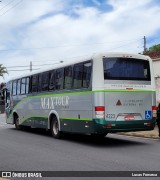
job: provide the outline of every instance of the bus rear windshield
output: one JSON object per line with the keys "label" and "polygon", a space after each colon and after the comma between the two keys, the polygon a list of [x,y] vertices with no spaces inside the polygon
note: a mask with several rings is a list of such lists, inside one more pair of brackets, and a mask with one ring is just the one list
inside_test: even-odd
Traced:
{"label": "bus rear windshield", "polygon": [[145,81],[149,81],[151,80],[150,71],[149,61],[145,60],[136,59],[132,58],[117,58],[113,57],[115,58],[105,58],[103,59],[104,73],[104,79],[107,80],[132,80]]}

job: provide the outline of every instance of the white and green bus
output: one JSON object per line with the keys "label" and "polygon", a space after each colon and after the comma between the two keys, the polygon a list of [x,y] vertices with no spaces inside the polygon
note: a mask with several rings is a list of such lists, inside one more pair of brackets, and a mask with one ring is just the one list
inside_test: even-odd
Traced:
{"label": "white and green bus", "polygon": [[156,122],[156,98],[154,77],[153,75],[152,60],[147,56],[137,54],[121,53],[104,53],[98,54],[68,63],[62,63],[44,70],[37,71],[11,79],[7,84],[7,89],[8,95],[6,99],[6,122],[9,124],[15,124],[16,129],[19,129],[24,126],[28,126],[34,128],[44,128],[51,131],[54,138],[60,138],[63,132],[90,134],[100,136],[104,136],[108,133],[134,131],[153,130]]}

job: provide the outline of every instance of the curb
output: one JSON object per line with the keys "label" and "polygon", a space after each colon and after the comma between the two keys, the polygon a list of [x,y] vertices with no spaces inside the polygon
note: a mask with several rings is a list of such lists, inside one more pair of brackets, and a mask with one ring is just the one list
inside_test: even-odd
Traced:
{"label": "curb", "polygon": [[160,137],[156,136],[158,137],[148,136],[136,134],[122,133],[116,133],[119,135],[123,135],[127,136],[134,137],[147,138],[160,140]]}
{"label": "curb", "polygon": [[158,135],[158,129],[157,124],[154,129],[155,130],[147,131],[143,131],[129,132],[121,132],[116,134],[129,136],[136,137],[151,138],[152,139],[160,139],[160,137]]}

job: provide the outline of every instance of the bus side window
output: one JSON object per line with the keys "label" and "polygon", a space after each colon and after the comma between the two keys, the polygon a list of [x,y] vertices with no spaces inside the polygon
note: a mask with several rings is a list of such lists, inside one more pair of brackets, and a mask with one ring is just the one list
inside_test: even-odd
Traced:
{"label": "bus side window", "polygon": [[8,81],[10,82],[7,82],[6,86],[9,92],[12,92],[12,81]]}
{"label": "bus side window", "polygon": [[49,72],[46,72],[42,74],[42,91],[48,91],[49,77]]}
{"label": "bus side window", "polygon": [[12,91],[12,81],[10,81],[9,85],[9,89],[11,93]]}
{"label": "bus side window", "polygon": [[56,71],[56,90],[60,90],[63,89],[63,85],[64,75],[64,69],[62,68],[57,70]]}
{"label": "bus side window", "polygon": [[74,65],[73,70],[73,88],[76,89],[81,89],[82,87],[82,82],[83,68],[83,64],[81,63],[82,64],[78,64]]}
{"label": "bus side window", "polygon": [[65,67],[64,72],[64,89],[71,89],[72,87],[72,66],[68,66],[70,67]]}
{"label": "bus side window", "polygon": [[26,78],[22,78],[21,83],[21,94],[25,94],[26,88],[25,90],[26,86]]}
{"label": "bus side window", "polygon": [[50,76],[49,85],[49,90],[55,90],[56,86],[56,78],[55,74],[56,76],[55,70],[54,70],[50,72]]}
{"label": "bus side window", "polygon": [[92,65],[91,62],[87,62],[89,63],[84,63],[83,72],[83,86],[84,88],[88,88],[90,84],[91,74],[92,69]]}
{"label": "bus side window", "polygon": [[26,94],[30,93],[29,92],[29,82],[30,78],[28,76],[26,79]]}
{"label": "bus side window", "polygon": [[38,91],[40,92],[42,88],[42,74],[39,74],[38,77]]}
{"label": "bus side window", "polygon": [[32,83],[32,92],[37,92],[38,86],[38,82],[37,84],[38,80],[38,75],[33,75],[31,79],[32,81],[31,85]]}
{"label": "bus side window", "polygon": [[17,82],[17,95],[21,94],[20,93],[21,82],[20,78]]}
{"label": "bus side window", "polygon": [[17,81],[16,80],[14,81],[13,82],[12,94],[15,95],[17,94]]}

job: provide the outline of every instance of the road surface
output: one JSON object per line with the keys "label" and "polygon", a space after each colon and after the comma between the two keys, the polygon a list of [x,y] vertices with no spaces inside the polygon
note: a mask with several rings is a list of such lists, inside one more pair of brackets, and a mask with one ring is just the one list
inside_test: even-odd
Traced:
{"label": "road surface", "polygon": [[52,138],[50,134],[43,130],[32,129],[30,130],[16,130],[13,125],[8,125],[5,123],[4,116],[0,114],[0,171],[160,171],[160,141],[158,140],[149,139],[133,137],[129,137],[121,135],[112,134],[108,134],[108,136],[103,139],[94,139],[89,136],[71,134],[73,135],[67,135],[62,139],[60,140]]}

